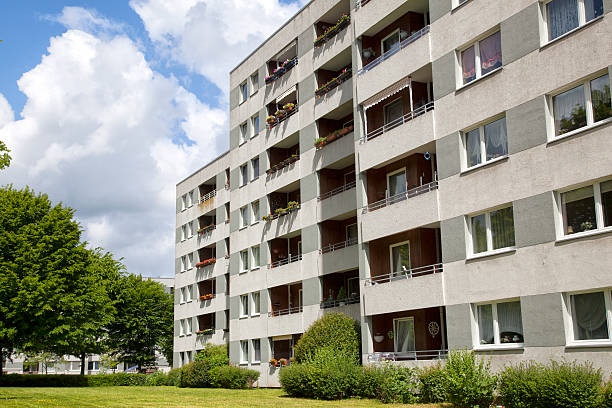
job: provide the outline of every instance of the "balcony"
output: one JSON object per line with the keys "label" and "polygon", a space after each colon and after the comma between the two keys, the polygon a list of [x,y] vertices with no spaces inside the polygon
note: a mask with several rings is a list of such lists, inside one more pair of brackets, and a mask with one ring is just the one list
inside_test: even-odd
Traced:
{"label": "balcony", "polygon": [[212,336],[215,332],[215,327],[216,313],[209,313],[203,314],[198,316],[198,329],[195,333],[199,336]]}
{"label": "balcony", "polygon": [[438,181],[434,181],[429,183],[416,187],[407,191],[384,199],[373,203],[368,205],[361,210],[363,214],[377,210],[406,200],[438,189]]}
{"label": "balcony", "polygon": [[367,134],[363,136],[361,141],[364,143],[384,134],[421,116],[434,109],[434,102],[432,101],[425,104],[406,114],[394,119],[387,122],[382,126],[373,130],[368,132]]}
{"label": "balcony", "polygon": [[434,274],[443,272],[443,263],[439,263],[421,267],[409,268],[405,268],[405,267],[398,271],[392,272],[388,274],[378,275],[365,280],[365,286],[370,286],[392,282],[403,281],[403,280],[412,279],[422,276]]}
{"label": "balcony", "polygon": [[[406,38],[389,39],[392,33],[399,31],[404,31],[410,34],[422,28],[428,24],[429,1],[383,0],[374,0],[366,1],[362,0],[356,2],[354,18],[355,34],[356,38],[372,38],[374,44],[368,46],[376,45],[375,42],[378,42],[378,51],[381,47],[380,45],[384,40],[384,46],[388,49],[397,45],[398,42]],[[381,51],[376,54],[381,55]]]}
{"label": "balcony", "polygon": [[270,73],[265,79],[266,85],[270,85],[275,81],[281,78],[298,64],[298,59],[296,55],[292,57],[283,60],[281,56],[279,60],[272,60],[268,62],[268,69]]}
{"label": "balcony", "polygon": [[273,282],[277,284],[282,283],[287,283],[292,282],[301,278],[301,270],[300,266],[302,259],[301,243],[302,239],[300,231],[270,240],[268,244],[270,251],[270,258],[271,262],[268,266],[268,282]]}
{"label": "balcony", "polygon": [[335,308],[343,306],[355,304],[360,302],[359,281],[359,270],[351,270],[353,271],[329,274],[321,277],[321,284],[323,297],[320,303],[320,308],[323,309]]}

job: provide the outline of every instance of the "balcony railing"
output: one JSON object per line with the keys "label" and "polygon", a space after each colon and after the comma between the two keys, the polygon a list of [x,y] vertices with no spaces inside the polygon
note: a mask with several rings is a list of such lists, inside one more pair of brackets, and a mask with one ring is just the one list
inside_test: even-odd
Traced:
{"label": "balcony railing", "polygon": [[281,309],[269,312],[268,315],[270,317],[274,317],[293,314],[302,313],[303,309],[302,305],[297,307],[294,307],[286,309]]}
{"label": "balcony railing", "polygon": [[439,350],[423,350],[404,352],[376,352],[368,355],[368,361],[374,362],[393,361],[410,361],[427,360],[446,359],[449,351],[445,349]]}
{"label": "balcony railing", "polygon": [[393,272],[389,274],[374,276],[365,280],[365,285],[368,286],[390,282],[402,280],[410,279],[426,275],[434,274],[443,272],[443,264],[441,263],[431,265],[403,270],[401,271]]}
{"label": "balcony railing", "polygon": [[426,26],[418,31],[414,33],[405,39],[400,42],[398,47],[396,47],[384,53],[379,57],[375,59],[359,70],[358,71],[358,76],[372,69],[381,63],[397,53],[426,34],[430,31],[430,26]]}
{"label": "balcony railing", "polygon": [[385,207],[428,192],[438,189],[438,181],[432,181],[432,182],[417,187],[409,190],[403,193],[398,194],[373,203],[368,205],[361,210],[363,214],[377,210]]}
{"label": "balcony railing", "polygon": [[275,268],[302,260],[302,254],[292,256],[289,253],[289,257],[280,260],[272,263],[267,267],[270,269]]}
{"label": "balcony railing", "polygon": [[323,309],[336,307],[348,305],[353,304],[360,303],[360,299],[360,296],[350,297],[343,300],[324,300],[320,302],[320,308]]}
{"label": "balcony railing", "polygon": [[341,242],[333,244],[329,244],[320,249],[318,253],[323,254],[345,248],[351,246],[356,245],[358,241],[358,240],[354,238],[355,239],[350,239],[343,242]]}
{"label": "balcony railing", "polygon": [[214,190],[200,197],[200,203],[203,203],[211,199],[216,196],[216,190]]}
{"label": "balcony railing", "polygon": [[357,10],[361,7],[362,7],[371,1],[372,0],[358,0],[356,1],[355,10]]}
{"label": "balcony railing", "polygon": [[326,199],[334,196],[351,189],[356,187],[356,181],[353,181],[334,189],[319,196],[317,198],[318,201],[322,201]]}
{"label": "balcony railing", "polygon": [[361,143],[364,143],[389,131],[414,119],[434,109],[434,102],[432,101],[424,105],[403,116],[392,121],[373,131],[369,132],[368,134],[361,138]]}
{"label": "balcony railing", "polygon": [[[266,126],[267,126],[268,130],[270,130],[277,126],[281,123],[288,119],[290,117],[294,115],[298,110],[298,106],[296,104],[294,108],[294,109],[288,111],[287,110],[285,115],[281,116],[275,116],[275,121],[273,122],[268,122]],[[270,115],[273,116],[275,115]]]}

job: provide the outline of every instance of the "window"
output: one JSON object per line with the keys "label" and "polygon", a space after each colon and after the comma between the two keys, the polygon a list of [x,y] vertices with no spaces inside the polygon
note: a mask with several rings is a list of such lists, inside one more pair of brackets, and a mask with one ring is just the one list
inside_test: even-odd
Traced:
{"label": "window", "polygon": [[489,345],[499,346],[500,345],[522,345],[524,341],[520,301],[511,301],[488,304],[480,304],[475,306],[476,314],[475,322],[478,341],[475,347],[485,347]]}
{"label": "window", "polygon": [[251,80],[251,95],[255,94],[258,90],[259,86],[259,79],[257,71],[256,73],[252,74],[250,78]]}
{"label": "window", "polygon": [[242,340],[244,341],[240,341],[241,354],[240,359],[240,363],[243,364],[248,364],[248,341],[246,340]]}
{"label": "window", "polygon": [[191,302],[193,299],[193,285],[188,285],[187,288],[187,293],[186,302]]}
{"label": "window", "polygon": [[192,328],[192,318],[187,318],[186,321],[186,334],[187,336],[191,335],[193,331]]}
{"label": "window", "polygon": [[612,109],[610,89],[610,78],[608,73],[597,78],[586,81],[578,86],[553,96],[552,97],[552,114],[554,122],[554,135],[559,136],[597,123],[612,117]]}
{"label": "window", "polygon": [[358,228],[356,222],[355,224],[351,224],[347,226],[346,227],[346,241],[351,245],[358,242]]}
{"label": "window", "polygon": [[181,225],[181,241],[182,241],[186,240],[187,236],[187,225],[183,225],[182,227]]}
{"label": "window", "polygon": [[187,256],[181,256],[181,272],[186,271],[187,269]]}
{"label": "window", "polygon": [[247,227],[249,222],[248,217],[248,207],[246,206],[240,208],[241,224],[241,228]]}
{"label": "window", "polygon": [[99,361],[89,361],[88,364],[88,370],[90,371],[94,371],[99,370]]}
{"label": "window", "polygon": [[394,124],[403,116],[403,103],[401,98],[400,98],[384,106],[384,115],[385,125]]}
{"label": "window", "polygon": [[246,250],[240,252],[241,270],[241,272],[245,272],[248,271],[249,268],[248,251]]}
{"label": "window", "polygon": [[253,218],[253,223],[255,223],[259,221],[260,220],[260,216],[259,201],[255,201],[251,203],[251,206]]}
{"label": "window", "polygon": [[461,57],[462,77],[464,85],[493,71],[502,66],[501,36],[499,30],[497,32],[475,43],[462,51],[461,52]]}
{"label": "window", "polygon": [[242,103],[246,101],[248,97],[248,88],[247,83],[246,81],[241,84],[240,85],[240,103]]}
{"label": "window", "polygon": [[453,0],[453,6],[454,8],[459,6],[468,1],[469,0]]}
{"label": "window", "polygon": [[260,314],[260,293],[258,292],[253,292],[251,295],[252,302],[253,306],[252,311],[252,315],[255,316]]}
{"label": "window", "polygon": [[179,322],[179,334],[180,336],[184,336],[185,334],[185,320],[183,319],[182,318]]}
{"label": "window", "polygon": [[259,134],[260,127],[259,126],[259,115],[256,115],[251,118],[253,132],[252,137],[253,137]]}
{"label": "window", "polygon": [[260,248],[259,246],[255,246],[251,248],[252,259],[253,261],[252,265],[252,269],[255,269],[260,267]]}
{"label": "window", "polygon": [[576,234],[593,230],[601,230],[612,226],[612,179],[604,182],[598,183],[569,191],[560,193],[561,215],[564,235]]}
{"label": "window", "polygon": [[194,264],[194,257],[193,253],[189,253],[191,254],[188,254],[188,269],[189,269],[193,268]]}
{"label": "window", "polygon": [[388,197],[393,197],[405,193],[407,189],[407,185],[406,172],[405,168],[400,169],[387,175],[387,187]]}
{"label": "window", "polygon": [[513,216],[513,207],[509,206],[504,208],[470,217],[469,227],[469,231],[471,235],[471,253],[474,254],[484,253],[514,247],[515,243]]}
{"label": "window", "polygon": [[410,269],[410,245],[409,241],[396,244],[390,246],[390,258],[391,276],[396,276],[403,275],[407,274]]}
{"label": "window", "polygon": [[508,152],[507,135],[506,122],[505,117],[491,122],[477,128],[471,130],[464,133],[464,143],[466,154],[466,161],[467,169],[498,158],[507,156]]}
{"label": "window", "polygon": [[240,142],[238,143],[242,144],[246,142],[248,137],[248,127],[246,122],[242,124],[241,124],[239,129],[240,131]]}
{"label": "window", "polygon": [[407,318],[398,318],[393,320],[393,328],[394,350],[396,352],[407,353],[415,351],[415,340],[414,321],[414,317],[409,317]]}
{"label": "window", "polygon": [[241,318],[248,317],[249,310],[248,299],[248,294],[244,294],[246,295],[240,295],[240,316]]}
{"label": "window", "polygon": [[400,30],[398,29],[386,37],[381,41],[381,46],[383,54],[388,53],[392,53],[400,49]]}
{"label": "window", "polygon": [[241,182],[241,186],[243,186],[247,184],[248,182],[248,168],[247,164],[245,164],[241,166],[240,165]]}
{"label": "window", "polygon": [[252,171],[252,175],[253,179],[254,180],[258,178],[260,174],[259,171],[259,157],[256,157],[251,160]]}
{"label": "window", "polygon": [[182,287],[181,289],[180,287],[180,302],[181,304],[186,302],[186,287]]}
{"label": "window", "polygon": [[260,339],[254,339],[252,340],[253,352],[253,356],[252,363],[260,363],[261,361],[261,346]]}
{"label": "window", "polygon": [[603,15],[603,0],[552,0],[546,4],[543,10],[547,27],[548,41],[551,41],[602,15]]}
{"label": "window", "polygon": [[194,226],[192,222],[190,222],[187,224],[188,230],[188,238],[189,238],[193,237],[194,233]]}
{"label": "window", "polygon": [[190,191],[187,196],[188,207],[189,207],[193,206],[194,202],[193,199],[193,191]]}
{"label": "window", "polygon": [[576,342],[593,341],[602,341],[609,342],[612,338],[610,330],[612,326],[611,315],[612,317],[612,303],[610,290],[596,292],[576,294],[569,295],[568,310],[571,323],[570,328],[571,340]]}
{"label": "window", "polygon": [[181,211],[182,211],[186,210],[187,206],[187,195],[183,195],[181,198]]}
{"label": "window", "polygon": [[70,370],[73,371],[79,371],[80,369],[80,361],[73,361],[71,362],[70,363]]}

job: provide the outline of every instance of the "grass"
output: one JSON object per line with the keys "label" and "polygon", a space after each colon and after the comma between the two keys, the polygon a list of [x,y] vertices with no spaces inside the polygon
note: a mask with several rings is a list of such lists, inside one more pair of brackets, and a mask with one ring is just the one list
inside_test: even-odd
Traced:
{"label": "grass", "polygon": [[7,407],[192,407],[280,407],[284,408],[299,407],[378,407],[397,408],[401,407],[422,408],[437,408],[450,407],[450,405],[428,404],[412,405],[382,404],[375,400],[357,399],[338,401],[321,401],[289,398],[279,389],[226,390],[222,389],[185,389],[173,387],[90,387],[86,388],[0,388],[0,407]]}

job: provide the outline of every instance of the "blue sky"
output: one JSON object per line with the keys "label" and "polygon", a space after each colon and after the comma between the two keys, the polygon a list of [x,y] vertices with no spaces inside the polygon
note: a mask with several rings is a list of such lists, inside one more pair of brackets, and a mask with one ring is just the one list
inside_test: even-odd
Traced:
{"label": "blue sky", "polygon": [[0,185],[29,186],[36,191],[47,193],[52,200],[74,208],[90,247],[100,246],[123,258],[130,272],[151,276],[172,276],[174,272],[176,183],[227,149],[229,136],[227,103],[229,91],[229,71],[298,10],[308,0],[83,0],[70,2],[58,0],[4,1],[0,21],[0,139],[11,149],[12,165],[0,174]]}

